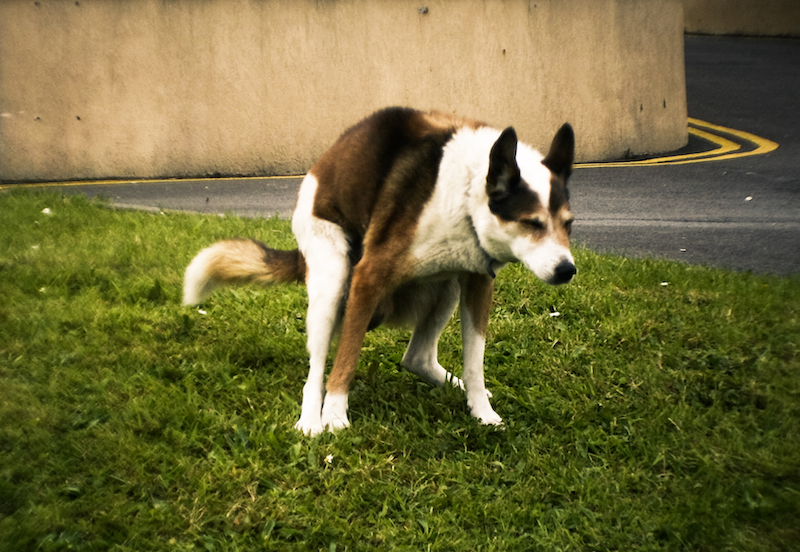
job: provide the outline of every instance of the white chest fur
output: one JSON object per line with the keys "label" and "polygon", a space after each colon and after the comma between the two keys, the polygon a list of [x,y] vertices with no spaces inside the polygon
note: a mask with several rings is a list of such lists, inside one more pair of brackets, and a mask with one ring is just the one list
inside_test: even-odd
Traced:
{"label": "white chest fur", "polygon": [[419,220],[410,254],[415,262],[414,275],[423,278],[458,272],[490,273],[490,258],[481,246],[473,224],[473,216],[475,209],[485,205],[485,175],[488,168],[488,153],[499,132],[492,129],[482,129],[477,132],[471,129],[461,129],[445,147],[434,193],[425,206]]}

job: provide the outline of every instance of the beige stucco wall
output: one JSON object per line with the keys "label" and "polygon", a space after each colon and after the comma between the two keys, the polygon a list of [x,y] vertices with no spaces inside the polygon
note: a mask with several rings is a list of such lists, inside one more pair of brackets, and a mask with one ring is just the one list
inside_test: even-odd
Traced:
{"label": "beige stucco wall", "polygon": [[514,125],[523,139],[543,148],[564,120],[576,127],[579,160],[594,160],[680,148],[687,140],[681,0],[79,0],[3,0],[0,4],[0,180],[15,181],[172,176],[298,174],[304,172],[346,127],[380,107],[398,105],[437,109],[477,118],[497,126]]}
{"label": "beige stucco wall", "polygon": [[800,37],[800,0],[684,0],[686,31],[692,33],[757,36],[787,36]]}

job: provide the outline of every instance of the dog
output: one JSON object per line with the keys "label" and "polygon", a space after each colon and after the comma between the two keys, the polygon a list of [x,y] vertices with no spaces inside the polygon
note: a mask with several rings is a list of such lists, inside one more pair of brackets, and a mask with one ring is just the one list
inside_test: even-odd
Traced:
{"label": "dog", "polygon": [[[219,285],[230,283],[305,283],[308,292],[307,339],[310,366],[297,428],[308,436],[348,427],[348,394],[366,332],[382,323],[410,325],[414,330],[401,366],[433,385],[451,384],[464,390],[470,413],[484,424],[499,425],[503,421],[491,406],[484,381],[483,357],[495,275],[506,263],[521,262],[546,284],[567,284],[577,272],[568,242],[572,224],[567,185],[573,166],[575,141],[572,128],[567,122],[556,132],[546,157],[519,141],[513,126],[500,131],[478,122],[441,113],[395,107],[378,111],[345,131],[303,178],[291,224],[299,248],[291,251],[275,250],[255,240],[234,239],[218,242],[198,253],[185,270],[183,303],[189,305],[200,303]],[[459,301],[464,361],[462,379],[454,376],[437,362],[438,339]],[[326,357],[336,331],[340,336],[333,367],[324,386]]]}

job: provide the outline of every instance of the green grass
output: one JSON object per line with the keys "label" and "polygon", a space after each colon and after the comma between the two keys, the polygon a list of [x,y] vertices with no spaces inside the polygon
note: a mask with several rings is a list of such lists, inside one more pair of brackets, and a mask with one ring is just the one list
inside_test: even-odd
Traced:
{"label": "green grass", "polygon": [[[575,250],[580,273],[569,287],[549,288],[515,265],[500,273],[488,339],[486,369],[495,409],[507,421],[504,431],[480,426],[468,415],[462,394],[450,389],[432,389],[396,367],[409,337],[405,331],[380,329],[368,335],[350,401],[351,429],[310,439],[294,431],[307,362],[304,344],[305,290],[299,286],[228,289],[213,296],[201,310],[180,307],[182,270],[199,249],[225,236],[252,236],[279,247],[293,246],[287,221],[116,211],[82,198],[20,192],[0,195],[0,549],[5,550],[465,550],[789,550],[800,542],[800,280],[734,273],[653,260],[634,260]],[[460,336],[454,321],[440,343],[441,363],[460,371]]]}

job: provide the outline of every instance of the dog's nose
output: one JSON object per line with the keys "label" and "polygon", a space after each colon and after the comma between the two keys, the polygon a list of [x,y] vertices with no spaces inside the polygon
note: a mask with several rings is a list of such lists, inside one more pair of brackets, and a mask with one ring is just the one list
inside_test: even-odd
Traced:
{"label": "dog's nose", "polygon": [[574,264],[565,260],[559,263],[555,268],[552,283],[557,285],[560,284],[568,283],[576,273],[577,270]]}

